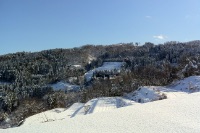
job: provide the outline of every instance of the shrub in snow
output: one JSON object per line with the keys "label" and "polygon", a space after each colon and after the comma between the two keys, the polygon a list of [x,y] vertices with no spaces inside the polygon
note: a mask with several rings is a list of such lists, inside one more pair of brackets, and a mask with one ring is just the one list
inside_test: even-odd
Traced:
{"label": "shrub in snow", "polygon": [[18,105],[18,100],[17,95],[13,92],[8,92],[5,98],[4,99],[4,105],[3,109],[6,111],[12,112]]}
{"label": "shrub in snow", "polygon": [[64,93],[59,92],[55,92],[55,93],[48,95],[46,99],[47,103],[51,108],[60,107],[65,107],[66,99],[66,97]]}
{"label": "shrub in snow", "polygon": [[85,105],[84,108],[84,114],[87,114],[88,110],[89,112],[90,106],[91,105]]}

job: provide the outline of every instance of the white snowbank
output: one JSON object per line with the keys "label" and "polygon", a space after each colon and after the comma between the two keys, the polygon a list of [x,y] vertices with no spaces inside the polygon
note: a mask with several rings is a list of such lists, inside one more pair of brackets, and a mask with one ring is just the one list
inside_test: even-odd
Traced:
{"label": "white snowbank", "polygon": [[187,92],[191,93],[192,92],[196,92],[200,91],[200,76],[191,76],[189,77],[184,79],[176,82],[170,86],[168,87],[173,89],[174,89],[174,90]]}
{"label": "white snowbank", "polygon": [[118,109],[107,112],[97,113],[90,115],[76,117],[71,119],[67,118],[63,120],[43,123],[44,124],[37,124],[29,126],[22,126],[17,128],[5,129],[6,130],[1,129],[0,132],[3,133],[81,133],[127,133],[134,133],[132,132],[141,133],[157,133],[155,132],[164,133],[200,133],[200,112],[199,114],[200,107],[199,100],[200,102],[200,93],[195,93],[193,94],[189,94],[185,96],[179,97],[172,99],[163,100],[154,102],[151,102],[147,104],[139,104]]}
{"label": "white snowbank", "polygon": [[131,93],[126,94],[125,97],[127,97],[127,98],[135,101],[140,103],[144,103],[154,101],[161,99],[161,97],[165,94],[163,93],[162,93],[159,91],[155,89],[150,86],[142,86],[144,87],[139,87],[139,89]]}
{"label": "white snowbank", "polygon": [[96,98],[89,101],[80,109],[73,114],[72,117],[74,117],[78,115],[84,115],[88,114],[97,113],[101,112],[108,111],[122,107],[129,106],[129,105],[138,104],[133,101],[120,97],[99,97],[101,98]]}
{"label": "white snowbank", "polygon": [[69,109],[62,108],[58,108],[51,110],[40,113],[29,117],[25,119],[25,120],[22,126],[30,125],[35,124],[48,122],[53,121],[62,120],[68,118],[70,118],[77,110],[81,109],[84,105],[83,103],[77,103],[73,104]]}
{"label": "white snowbank", "polygon": [[42,123],[52,121],[60,120],[77,116],[101,112],[108,111],[122,107],[123,107],[136,104],[135,102],[124,98],[118,97],[102,97],[100,98],[96,98],[89,101],[85,104],[81,103],[74,103],[70,108],[66,109],[62,108],[58,108],[40,113],[29,117],[25,120],[22,126],[27,125],[35,124],[38,123]]}

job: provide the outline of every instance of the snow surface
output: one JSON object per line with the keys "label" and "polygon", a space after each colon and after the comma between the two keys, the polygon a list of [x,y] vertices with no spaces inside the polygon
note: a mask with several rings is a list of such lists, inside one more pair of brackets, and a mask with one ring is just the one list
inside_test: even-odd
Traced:
{"label": "snow surface", "polygon": [[71,65],[77,68],[81,68],[83,66],[79,65]]}
{"label": "snow surface", "polygon": [[173,88],[174,90],[186,92],[190,93],[192,92],[196,92],[200,91],[200,76],[191,76],[189,77],[184,79],[176,82],[174,83],[170,86],[169,87],[169,88]]}
{"label": "snow surface", "polygon": [[91,80],[92,77],[94,72],[97,71],[104,71],[105,70],[110,71],[115,69],[119,71],[120,71],[121,68],[123,64],[123,62],[104,62],[102,66],[89,71],[86,73],[85,72],[85,77],[87,82]]}
{"label": "snow surface", "polygon": [[84,104],[82,103],[77,103],[73,104],[69,109],[62,108],[58,108],[51,110],[40,113],[27,118],[24,122],[22,126],[30,125],[38,123],[42,123],[52,121],[62,120],[68,118],[69,118],[78,110],[84,106]]}
{"label": "snow surface", "polygon": [[138,104],[133,101],[120,97],[99,97],[101,98],[96,98],[89,101],[85,104],[84,105],[84,106],[75,112],[71,117],[74,117],[78,115],[84,115],[89,114],[102,112],[111,110],[116,109],[121,107],[130,106],[128,105]]}
{"label": "snow surface", "polygon": [[155,89],[150,86],[146,86],[142,87],[138,87],[140,88],[134,92],[130,93],[125,95],[126,98],[127,96],[127,98],[140,103],[144,103],[158,100],[160,99],[163,94],[164,96],[164,93],[162,93],[158,90]]}
{"label": "snow surface", "polygon": [[123,133],[134,133],[132,132],[139,133],[200,133],[200,112],[199,114],[200,106],[199,102],[200,100],[200,93],[194,93],[172,99],[163,100],[155,102],[151,102],[147,104],[138,104],[114,110],[107,112],[97,113],[90,115],[76,117],[72,119],[68,118],[58,121],[46,122],[41,124],[36,124],[29,126],[23,126],[15,128],[0,130],[1,133]]}
{"label": "snow surface", "polygon": [[[22,132],[39,133],[52,132],[66,133],[64,132],[77,133],[81,132],[84,133],[92,132],[118,133],[125,132],[129,133],[135,132],[140,133],[152,133],[156,132],[163,133],[174,132],[189,133],[187,132],[196,133],[200,133],[200,112],[199,114],[200,106],[199,102],[200,100],[200,80],[200,76],[192,76],[176,82],[168,86],[147,86],[139,87],[139,89],[134,92],[125,95],[125,97],[106,97],[96,98],[91,100],[84,104],[82,103],[76,103],[72,105],[69,109],[64,109],[60,108],[51,110],[37,114],[26,119],[23,125],[20,127],[10,129],[0,130],[0,132],[4,133],[9,133],[13,132],[18,133]],[[168,98],[165,100],[159,100],[164,93]],[[140,103],[136,103],[140,100]],[[196,92],[198,93],[191,93]],[[157,102],[150,102],[155,101]],[[146,104],[139,104],[144,103]]]}
{"label": "snow surface", "polygon": [[61,82],[54,83],[56,84],[51,84],[50,86],[52,87],[54,91],[56,91],[60,90],[68,92],[69,91],[78,91],[80,88],[80,86],[76,85],[74,85],[60,81]]}
{"label": "snow surface", "polygon": [[27,125],[29,125],[39,123],[43,123],[49,121],[53,121],[60,120],[77,116],[90,114],[95,113],[104,112],[123,107],[131,105],[137,104],[136,102],[120,97],[103,97],[99,98],[96,98],[91,100],[84,104],[82,103],[74,103],[71,107],[67,109],[63,108],[58,108],[40,113],[29,117],[25,120],[22,126]]}
{"label": "snow surface", "polygon": [[[82,115],[86,115],[94,113],[98,113],[106,111],[108,111],[122,107],[133,105],[141,103],[145,103],[154,101],[162,99],[162,95],[166,95],[168,99],[180,97],[186,95],[188,95],[187,89],[184,92],[182,88],[187,88],[188,83],[191,85],[195,86],[200,87],[200,76],[192,76],[179,81],[178,81],[169,86],[165,87],[161,86],[144,86],[140,87],[135,91],[124,95],[124,97],[103,97],[92,99],[86,103],[85,104],[81,103],[76,103],[72,105],[69,109],[62,109],[63,110],[59,112],[55,112],[54,110],[47,111],[30,117],[25,120],[24,125],[30,124],[41,123],[45,122],[46,121],[52,121],[59,120],[67,118],[70,118]],[[54,109],[57,110],[61,110],[61,109]]]}

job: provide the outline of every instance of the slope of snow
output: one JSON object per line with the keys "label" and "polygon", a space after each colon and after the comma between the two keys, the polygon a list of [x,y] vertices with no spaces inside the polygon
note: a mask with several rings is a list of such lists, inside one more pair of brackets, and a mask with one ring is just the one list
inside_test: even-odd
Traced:
{"label": "slope of snow", "polygon": [[200,106],[199,102],[200,100],[200,93],[192,93],[194,94],[189,94],[181,97],[153,102],[146,104],[139,104],[122,108],[116,110],[108,111],[110,112],[95,113],[91,115],[81,116],[70,119],[67,118],[63,120],[43,123],[41,124],[37,124],[29,126],[23,126],[15,128],[0,130],[1,133],[48,133],[94,133],[134,133],[132,132],[139,133],[196,133],[200,133],[200,112],[199,114]]}
{"label": "slope of snow", "polygon": [[[187,88],[188,83],[193,86],[200,87],[200,76],[193,76],[184,79],[166,87],[160,86],[147,86],[139,87],[136,91],[126,94],[125,94],[124,98],[122,97],[103,97],[92,99],[86,103],[85,104],[81,103],[76,103],[72,105],[69,109],[62,109],[63,110],[61,111],[56,111],[52,110],[37,114],[26,119],[27,120],[24,122],[24,126],[25,125],[29,124],[42,123],[46,121],[52,121],[75,117],[83,115],[104,112],[123,107],[131,105],[135,105],[141,103],[145,103],[163,99],[168,98],[166,99],[170,99],[180,97],[187,95],[188,95],[187,90],[186,92],[180,89],[186,87]],[[57,110],[61,110],[61,109],[54,109]]]}
{"label": "slope of snow", "polygon": [[177,81],[171,84],[172,85],[164,86],[146,86],[147,89],[155,91],[155,93],[164,94],[167,96],[167,99],[171,98],[175,98],[181,96],[187,95],[189,93],[199,92],[200,90],[200,76],[192,76],[185,78],[179,81]]}
{"label": "slope of snow", "polygon": [[[199,103],[200,99],[198,96],[200,97],[200,93],[192,94],[189,93],[200,91],[200,76],[192,76],[176,82],[168,86],[147,86],[139,87],[139,89],[131,93],[126,94],[125,98],[121,97],[106,97],[96,98],[91,100],[84,104],[82,103],[75,103],[68,109],[59,108],[40,113],[30,117],[25,120],[23,125],[18,128],[2,130],[7,132],[18,131],[28,131],[27,127],[33,128],[37,125],[39,126],[42,132],[47,130],[48,122],[50,126],[53,122],[57,126],[62,128],[61,132],[129,132],[149,132],[147,131],[154,132],[174,132],[200,132],[200,128],[196,125],[200,124],[200,114],[198,110],[200,107]],[[162,99],[165,94],[167,96],[167,100],[164,100],[146,104],[139,104],[158,100]],[[53,127],[52,132],[57,130]],[[44,129],[41,125],[47,126]],[[98,123],[102,128],[102,129],[98,127]],[[80,122],[84,120],[84,123]],[[120,126],[114,126],[120,124]],[[110,125],[111,129],[108,129]],[[195,99],[199,99],[199,101]],[[74,123],[75,125],[71,124]],[[161,127],[157,126],[160,125]]]}
{"label": "slope of snow", "polygon": [[78,91],[80,88],[80,86],[76,85],[74,85],[67,83],[60,81],[62,82],[58,82],[54,84],[49,85],[54,89],[52,90],[56,91],[60,90],[68,92],[69,91]]}
{"label": "slope of snow", "polygon": [[96,113],[113,110],[118,108],[136,104],[138,104],[133,101],[119,97],[102,97],[100,98],[92,99],[85,104],[81,103],[74,103],[70,108],[66,109],[62,108],[58,108],[40,113],[29,117],[24,121],[23,126],[25,125],[29,125],[39,123],[43,123],[49,121],[53,121],[60,120],[68,118],[71,118],[76,116],[85,115],[89,114]]}
{"label": "slope of snow", "polygon": [[58,108],[51,110],[47,111],[31,116],[27,118],[26,119],[23,124],[22,126],[30,125],[38,123],[41,123],[53,121],[62,120],[68,118],[70,118],[77,110],[81,109],[84,105],[83,103],[77,103],[73,104],[69,109],[62,108]]}
{"label": "slope of snow", "polygon": [[92,77],[94,72],[97,71],[104,71],[105,70],[110,71],[115,69],[119,71],[120,71],[121,68],[123,64],[123,62],[104,62],[102,66],[89,71],[86,73],[85,74],[86,81],[90,81]]}
{"label": "slope of snow", "polygon": [[153,101],[160,100],[164,98],[164,93],[162,93],[158,90],[155,89],[150,86],[142,86],[144,87],[139,87],[139,89],[131,93],[126,94],[125,97],[127,97],[127,98],[140,103],[144,103]]}
{"label": "slope of snow", "polygon": [[80,109],[73,114],[72,117],[74,117],[78,115],[84,115],[88,114],[97,113],[101,112],[108,111],[122,107],[123,107],[136,104],[135,102],[121,97],[99,97],[101,98],[96,98],[89,101],[83,106],[84,107]]}
{"label": "slope of snow", "polygon": [[184,79],[176,82],[170,86],[168,86],[168,87],[178,91],[189,92],[189,93],[193,92],[197,92],[200,91],[200,76],[191,76],[189,77]]}
{"label": "slope of snow", "polygon": [[[155,93],[161,94],[160,95],[161,97],[165,95],[167,99],[175,98],[180,97],[186,95],[188,95],[188,93],[181,91],[175,90],[172,86],[172,88],[164,86],[145,86],[149,89],[151,89],[155,91]],[[150,100],[153,101],[155,100]]]}

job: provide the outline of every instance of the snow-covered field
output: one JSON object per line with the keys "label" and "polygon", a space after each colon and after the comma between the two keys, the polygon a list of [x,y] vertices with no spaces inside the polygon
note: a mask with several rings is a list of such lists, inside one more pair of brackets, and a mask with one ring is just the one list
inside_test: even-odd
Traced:
{"label": "snow-covered field", "polygon": [[60,90],[68,92],[69,91],[78,91],[80,88],[80,86],[76,85],[74,85],[64,82],[61,81],[54,84],[49,85],[52,87],[54,91],[56,91]]}
{"label": "snow-covered field", "polygon": [[42,124],[26,125],[16,128],[0,130],[1,133],[123,133],[169,133],[200,133],[200,112],[199,114],[200,106],[199,102],[200,100],[200,93],[195,93],[172,99],[163,100],[155,102],[151,102],[147,104],[139,104],[118,109],[107,112],[95,113],[91,115],[81,116],[76,117],[72,119],[68,118],[62,120],[50,122],[46,122]]}
{"label": "snow-covered field", "polygon": [[90,81],[92,77],[94,72],[97,71],[104,71],[105,70],[110,71],[115,69],[119,71],[120,71],[121,68],[123,64],[123,62],[104,62],[102,66],[89,71],[85,74],[86,81]]}
{"label": "snow-covered field", "polygon": [[[14,128],[2,130],[0,130],[1,133],[19,133],[23,132],[38,133],[58,133],[64,133],[68,132],[73,133],[86,133],[90,132],[95,133],[95,132],[104,133],[130,133],[134,132],[139,133],[156,133],[154,132],[163,133],[173,133],[177,132],[184,133],[200,133],[200,103],[200,91],[200,76],[192,76],[176,82],[168,86],[144,86],[139,88],[134,92],[127,94],[123,97],[104,97],[92,99],[85,104],[81,103],[76,103],[72,105],[69,109],[65,109],[59,108],[37,114],[26,119],[21,127]],[[168,98],[165,100],[159,100],[164,94]],[[196,93],[190,93],[192,92],[198,92]]]}
{"label": "snow-covered field", "polygon": [[26,119],[22,126],[31,125],[38,123],[39,125],[39,123],[43,123],[52,121],[56,121],[61,120],[72,117],[77,111],[77,110],[81,109],[84,105],[83,103],[76,103],[71,106],[71,107],[67,109],[63,108],[58,108],[51,110],[40,113],[32,116]]}
{"label": "snow-covered field", "polygon": [[22,126],[26,125],[30,125],[38,123],[43,123],[49,121],[53,121],[60,120],[68,118],[72,118],[76,116],[85,115],[95,113],[105,112],[108,111],[122,107],[138,104],[139,103],[133,102],[135,101],[130,100],[120,97],[103,97],[99,98],[93,99],[84,104],[82,103],[74,103],[70,108],[66,109],[62,108],[58,108],[40,113],[32,116],[28,118],[25,120],[23,125]]}

